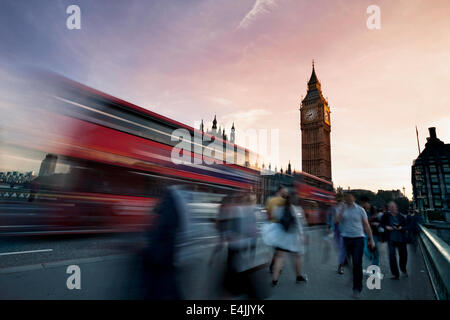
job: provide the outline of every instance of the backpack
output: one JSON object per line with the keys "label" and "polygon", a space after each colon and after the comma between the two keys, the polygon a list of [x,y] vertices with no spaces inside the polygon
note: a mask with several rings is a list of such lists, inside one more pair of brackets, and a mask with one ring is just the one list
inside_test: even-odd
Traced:
{"label": "backpack", "polygon": [[290,229],[291,225],[295,223],[295,219],[292,212],[291,208],[288,208],[284,207],[283,209],[283,213],[279,222],[283,227],[285,231],[288,231]]}

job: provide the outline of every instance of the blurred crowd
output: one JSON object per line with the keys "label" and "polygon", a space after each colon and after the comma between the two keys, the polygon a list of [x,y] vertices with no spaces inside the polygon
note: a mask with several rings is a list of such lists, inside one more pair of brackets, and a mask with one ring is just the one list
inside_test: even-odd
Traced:
{"label": "blurred crowd", "polygon": [[[226,195],[221,202],[214,221],[218,239],[208,259],[209,268],[221,272],[218,299],[232,299],[239,297],[254,299],[266,299],[274,289],[275,291],[287,257],[291,258],[295,272],[295,282],[299,284],[307,282],[308,278],[303,269],[305,255],[308,250],[309,238],[306,231],[309,227],[303,209],[293,203],[293,197],[285,186],[280,186],[275,194],[266,201],[265,208],[256,205],[254,192],[237,192]],[[324,233],[322,239],[325,244],[332,242],[337,253],[337,276],[342,275],[346,267],[350,268],[353,279],[353,296],[358,299],[363,288],[364,264],[376,266],[380,266],[380,245],[387,245],[387,258],[393,280],[400,280],[400,272],[404,277],[408,277],[408,250],[416,250],[421,218],[414,209],[407,213],[400,213],[394,200],[381,208],[374,207],[367,198],[360,198],[357,204],[352,193],[336,194],[335,204],[327,209],[327,226],[320,226]],[[149,234],[149,244],[145,253],[145,299],[185,299],[186,295],[181,288],[183,280],[180,271],[187,255],[183,251],[183,244],[193,238],[188,193],[181,187],[168,187],[159,205],[155,210],[159,217],[157,224]],[[269,254],[258,260],[257,248],[261,245],[271,249]],[[263,223],[257,222],[262,211],[265,215]],[[225,265],[222,269],[217,266],[223,261]]]}

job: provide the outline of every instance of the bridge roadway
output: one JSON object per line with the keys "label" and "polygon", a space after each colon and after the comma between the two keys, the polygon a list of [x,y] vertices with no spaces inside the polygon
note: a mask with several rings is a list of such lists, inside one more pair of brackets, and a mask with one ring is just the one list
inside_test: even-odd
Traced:
{"label": "bridge roadway", "polygon": [[[117,252],[92,257],[58,261],[42,261],[42,263],[4,267],[0,264],[0,299],[137,299],[141,298],[142,278],[142,270],[139,257],[128,248]],[[304,271],[310,280],[306,283],[296,284],[291,260],[287,259],[277,287],[270,288],[271,276],[267,268],[257,271],[258,285],[268,293],[267,299],[308,299],[341,300],[352,299],[351,270],[346,267],[344,275],[339,275],[336,270],[337,254],[332,242],[323,240],[324,228],[307,228],[309,239],[308,251],[304,258]],[[386,243],[381,243],[380,248],[381,272],[385,275],[381,282],[381,289],[368,290],[365,286],[360,299],[374,300],[435,299],[433,291],[420,249],[415,253],[408,247],[408,267],[409,277],[391,281],[389,269]],[[212,264],[208,264],[217,240],[217,237],[205,237],[192,246],[191,266],[183,274],[183,287],[187,299],[215,299],[226,298],[220,294],[220,279],[225,262],[225,250],[218,254]],[[81,290],[67,290],[66,281],[69,276],[66,272],[67,266],[77,264],[81,270]],[[259,238],[257,249],[257,260],[266,261],[271,258],[272,250],[264,245]],[[245,299],[245,296],[238,296],[233,299]],[[364,258],[364,267],[368,266],[368,261]],[[84,241],[85,247],[90,245]],[[6,258],[0,256],[0,260]]]}

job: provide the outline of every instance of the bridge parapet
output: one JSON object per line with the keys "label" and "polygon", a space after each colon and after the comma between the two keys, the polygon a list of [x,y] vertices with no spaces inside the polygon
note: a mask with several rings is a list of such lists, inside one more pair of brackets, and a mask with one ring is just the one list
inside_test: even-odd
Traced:
{"label": "bridge parapet", "polygon": [[436,296],[440,300],[449,300],[450,278],[450,246],[443,240],[424,226],[421,226],[421,230],[420,237],[425,261]]}

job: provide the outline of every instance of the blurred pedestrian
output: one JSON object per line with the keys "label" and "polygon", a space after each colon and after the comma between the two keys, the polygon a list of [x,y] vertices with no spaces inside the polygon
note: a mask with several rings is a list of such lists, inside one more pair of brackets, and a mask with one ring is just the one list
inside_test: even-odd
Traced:
{"label": "blurred pedestrian", "polygon": [[177,266],[179,262],[180,244],[185,242],[189,227],[189,214],[187,208],[187,202],[181,186],[172,186],[167,188],[159,204],[155,209],[156,219],[156,224],[149,233],[149,244],[145,251],[144,260],[144,268],[145,298],[155,300],[177,300],[183,298]]}
{"label": "blurred pedestrian", "polygon": [[398,280],[399,278],[399,270],[397,262],[397,256],[396,251],[398,251],[400,269],[404,276],[408,276],[406,267],[407,265],[407,257],[406,234],[406,218],[398,212],[397,204],[392,200],[388,205],[388,213],[383,216],[383,226],[387,231],[387,237],[389,257],[390,268],[392,275],[391,279]]}
{"label": "blurred pedestrian", "polygon": [[338,252],[338,268],[337,272],[340,274],[344,273],[344,267],[347,263],[346,252],[343,237],[341,233],[339,223],[335,221],[336,216],[338,211],[341,209],[344,204],[343,201],[343,196],[339,192],[336,196],[336,204],[330,207],[328,211],[328,219],[330,227],[333,232],[335,245]]}
{"label": "blurred pedestrian", "polygon": [[[288,193],[288,189],[282,185],[279,185],[277,191],[273,197],[269,198],[266,204],[266,208],[268,220],[270,222],[276,223],[277,222],[276,218],[273,216],[273,212],[277,209],[276,208],[284,206],[285,202],[285,197],[286,197]],[[269,270],[272,274],[275,260],[275,251],[269,267]]]}
{"label": "blurred pedestrian", "polygon": [[245,233],[249,240],[249,244],[248,248],[252,257],[254,258],[256,254],[257,234],[257,213],[258,209],[256,206],[256,196],[252,189],[249,193],[244,196],[241,202],[241,207],[243,212],[244,218]]}
{"label": "blurred pedestrian", "polygon": [[274,196],[269,198],[266,203],[266,207],[267,215],[269,221],[275,222],[273,216],[273,211],[277,208],[275,207],[283,206],[285,201],[285,197],[288,193],[288,192],[287,188],[282,185],[279,185],[276,192]]}
{"label": "blurred pedestrian", "polygon": [[[301,273],[302,263],[302,256],[305,252],[304,235],[304,230],[301,222],[298,217],[298,213],[291,202],[291,195],[286,195],[284,206],[277,208],[274,212],[274,218],[279,222],[269,225],[263,234],[264,242],[268,245],[273,246],[275,249],[272,285],[276,286],[278,284],[278,280],[284,261],[286,253],[290,253],[293,256],[296,275],[296,282],[302,282],[307,281],[307,277]],[[297,210],[303,211],[300,206]]]}
{"label": "blurred pedestrian", "polygon": [[227,227],[228,220],[231,216],[231,212],[236,196],[233,194],[227,194],[222,200],[217,216],[215,223],[216,228],[219,234],[219,238],[218,243],[215,247],[211,256],[209,264],[212,265],[218,254],[227,244],[225,235]]}
{"label": "blurred pedestrian", "polygon": [[364,248],[364,243],[365,231],[368,235],[368,244],[370,248],[374,248],[374,243],[371,230],[365,210],[355,203],[355,199],[353,195],[347,192],[344,197],[345,205],[340,208],[335,219],[336,223],[340,223],[340,230],[343,237],[346,252],[352,257],[353,273],[353,293],[355,298],[359,298],[362,290],[363,274],[363,269],[362,260]]}
{"label": "blurred pedestrian", "polygon": [[378,229],[380,223],[378,215],[374,207],[369,201],[369,197],[363,196],[361,199],[362,206],[366,212],[371,229],[374,242],[374,246],[372,249],[367,246],[368,237],[366,233],[365,237],[365,241],[364,252],[365,256],[370,260],[371,265],[379,265],[379,259],[378,238],[379,234]]}
{"label": "blurred pedestrian", "polygon": [[409,211],[409,214],[406,219],[407,239],[407,243],[409,243],[414,253],[416,253],[418,244],[418,239],[420,231],[420,226],[418,225],[422,224],[422,219],[417,210],[413,209]]}
{"label": "blurred pedestrian", "polygon": [[378,230],[378,241],[383,243],[386,242],[386,230],[384,229],[382,221],[383,221],[383,217],[385,213],[385,211],[384,207],[380,207],[376,209],[377,213],[377,220],[379,221]]}
{"label": "blurred pedestrian", "polygon": [[255,209],[253,202],[254,199],[252,195],[242,193],[236,197],[236,199],[230,207],[227,216],[225,232],[225,236],[228,246],[227,266],[224,283],[225,290],[233,295],[246,294],[251,298],[258,298],[258,292],[254,288],[254,284],[252,281],[251,272],[254,267],[254,254],[256,247],[256,237],[257,233]]}

